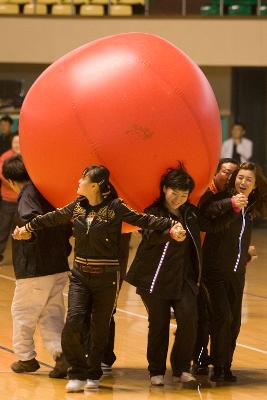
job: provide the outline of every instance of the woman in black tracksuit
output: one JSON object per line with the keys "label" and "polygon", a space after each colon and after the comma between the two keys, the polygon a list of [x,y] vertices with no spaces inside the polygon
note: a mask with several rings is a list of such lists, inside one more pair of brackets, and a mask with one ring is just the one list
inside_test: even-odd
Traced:
{"label": "woman in black tracksuit", "polygon": [[[33,219],[25,227],[16,228],[13,237],[21,239],[28,234],[37,230],[54,226],[73,220],[73,231],[75,239],[75,256],[70,285],[68,301],[68,310],[66,322],[62,335],[62,345],[64,354],[70,366],[68,375],[70,380],[66,387],[67,391],[74,392],[98,387],[100,378],[102,374],[101,363],[108,337],[110,321],[115,305],[119,287],[119,264],[118,257],[121,234],[122,221],[144,228],[160,230],[169,230],[176,236],[175,222],[168,218],[158,218],[152,215],[140,214],[129,208],[122,200],[117,197],[115,190],[109,182],[109,172],[104,166],[91,166],[85,170],[79,182],[78,193],[80,197],[65,207]],[[87,359],[84,341],[84,329],[85,323],[88,319],[88,313],[91,321],[90,334],[91,347]]]}
{"label": "woman in black tracksuit", "polygon": [[147,354],[149,371],[152,385],[163,385],[166,368],[166,362],[169,340],[170,308],[173,307],[178,327],[173,348],[171,354],[171,363],[174,380],[182,382],[184,386],[193,388],[197,386],[196,380],[190,373],[190,364],[192,359],[196,335],[197,323],[197,309],[196,300],[200,282],[202,258],[201,254],[200,229],[216,231],[223,228],[227,222],[236,217],[231,209],[224,217],[211,223],[199,215],[197,208],[188,202],[188,197],[194,186],[194,181],[181,166],[176,169],[171,169],[161,178],[160,189],[160,198],[144,211],[154,215],[175,218],[181,223],[184,229],[179,241],[175,241],[170,238],[168,231],[160,232],[145,230],[134,260],[126,277],[126,281],[137,287],[137,292],[141,297],[148,312],[149,326]]}
{"label": "woman in black tracksuit", "polygon": [[249,260],[249,248],[251,239],[252,225],[255,215],[264,216],[267,210],[267,182],[259,167],[253,163],[243,163],[236,172],[232,175],[229,186],[229,192],[219,193],[213,197],[211,202],[204,203],[201,211],[210,218],[222,215],[232,206],[230,196],[235,193],[240,193],[248,198],[248,205],[238,215],[228,228],[218,233],[208,233],[205,238],[203,246],[203,280],[208,289],[212,311],[211,324],[211,360],[214,368],[211,380],[216,382],[225,381],[235,382],[236,378],[231,371],[231,365],[238,335],[240,330],[243,291],[245,282],[246,265]]}

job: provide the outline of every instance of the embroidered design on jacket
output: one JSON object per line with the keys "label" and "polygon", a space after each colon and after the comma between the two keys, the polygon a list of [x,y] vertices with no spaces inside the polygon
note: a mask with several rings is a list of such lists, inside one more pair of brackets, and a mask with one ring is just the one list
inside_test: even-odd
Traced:
{"label": "embroidered design on jacket", "polygon": [[98,222],[108,222],[115,218],[115,214],[114,210],[109,208],[108,206],[103,206],[105,207],[100,208],[98,212],[96,213],[95,218]]}
{"label": "embroidered design on jacket", "polygon": [[73,213],[73,220],[74,220],[82,216],[83,217],[87,216],[86,215],[86,211],[83,207],[82,208],[78,202],[75,206]]}

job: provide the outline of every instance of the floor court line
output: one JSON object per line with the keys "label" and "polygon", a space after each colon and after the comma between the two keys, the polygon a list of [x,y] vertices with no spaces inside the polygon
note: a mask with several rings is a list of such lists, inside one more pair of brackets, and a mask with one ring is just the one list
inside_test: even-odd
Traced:
{"label": "floor court line", "polygon": [[[10,353],[14,354],[14,351],[11,349],[10,349],[7,347],[0,345],[0,350],[3,350]],[[39,360],[38,359],[39,364],[46,367],[50,368],[54,368],[52,366]],[[9,371],[0,371],[1,372],[11,372]]]}
{"label": "floor court line", "polygon": [[[267,351],[250,346],[245,345],[240,343],[237,343],[237,346],[245,348],[253,351],[258,352],[262,354],[267,355]],[[124,313],[128,315],[144,319],[148,319],[146,318],[148,317],[140,314],[130,312],[126,310],[120,308],[116,308],[117,311]],[[176,328],[176,324],[172,324],[171,322],[170,326],[174,328]]]}
{"label": "floor court line", "polygon": [[[237,346],[253,351],[266,355],[267,355],[267,351],[250,346],[241,343],[237,343]],[[147,319],[147,316],[141,314],[135,313],[119,308],[116,309],[116,310],[122,313],[124,313],[128,315],[142,319]],[[6,276],[7,275],[0,274],[0,278],[6,279],[14,282],[16,280],[12,277]],[[174,328],[176,327],[176,324],[172,324],[171,322],[170,326]],[[266,298],[262,296],[261,296],[256,296],[264,299]],[[64,296],[67,296],[67,293],[64,293]],[[0,346],[1,349],[3,347],[1,346]],[[249,295],[251,294],[246,294]],[[253,296],[255,295],[250,295]]]}

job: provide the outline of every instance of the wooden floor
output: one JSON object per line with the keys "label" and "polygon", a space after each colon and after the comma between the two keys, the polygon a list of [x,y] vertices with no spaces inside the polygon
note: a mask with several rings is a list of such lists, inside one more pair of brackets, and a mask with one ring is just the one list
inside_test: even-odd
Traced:
{"label": "wooden floor", "polygon": [[[66,380],[49,379],[47,375],[54,363],[42,345],[38,331],[36,335],[36,346],[38,354],[38,360],[44,363],[38,373],[28,374],[14,374],[9,367],[15,359],[12,349],[12,325],[10,313],[10,308],[14,287],[14,279],[11,265],[3,266],[0,271],[0,316],[1,320],[0,333],[0,400],[25,400],[96,399],[101,398],[109,400],[147,400],[162,399],[166,400],[179,399],[192,399],[215,400],[219,399],[244,400],[267,400],[267,245],[267,229],[257,229],[254,233],[253,243],[257,246],[259,257],[255,262],[248,267],[243,310],[243,321],[233,366],[238,379],[238,383],[217,387],[204,380],[199,391],[191,391],[183,389],[172,383],[169,363],[165,386],[161,388],[151,388],[148,378],[146,359],[146,347],[147,327],[146,312],[134,289],[127,284],[123,285],[119,299],[116,320],[117,327],[116,346],[117,360],[115,364],[112,376],[102,378],[100,390],[87,393],[69,394],[64,391]],[[172,333],[176,327],[171,326]],[[11,258],[8,251],[7,257]]]}

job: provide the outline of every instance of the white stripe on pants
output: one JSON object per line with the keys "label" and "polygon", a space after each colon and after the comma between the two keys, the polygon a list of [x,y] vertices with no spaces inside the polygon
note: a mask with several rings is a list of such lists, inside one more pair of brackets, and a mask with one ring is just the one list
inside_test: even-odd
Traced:
{"label": "white stripe on pants", "polygon": [[61,335],[64,324],[64,319],[65,311],[63,297],[63,290],[68,278],[68,272],[64,272],[51,275],[16,280],[16,285],[13,299],[11,309],[13,320],[13,349],[18,358],[23,361],[30,360],[36,356],[35,347],[33,337],[38,322],[43,342],[46,347],[54,359],[58,353],[62,353],[61,342]]}

